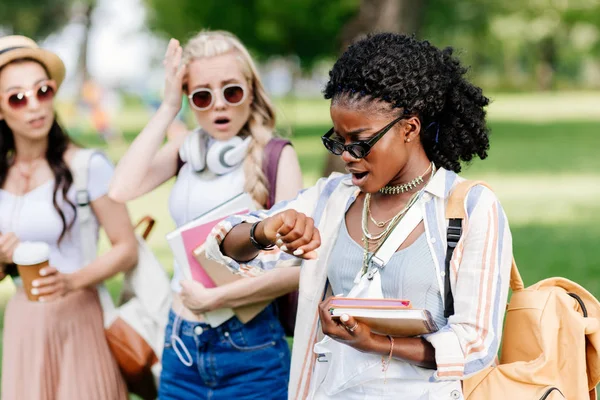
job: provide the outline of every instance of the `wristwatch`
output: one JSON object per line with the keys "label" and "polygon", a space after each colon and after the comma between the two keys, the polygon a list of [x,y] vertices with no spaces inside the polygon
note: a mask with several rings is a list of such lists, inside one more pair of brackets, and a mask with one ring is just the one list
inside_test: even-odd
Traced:
{"label": "wristwatch", "polygon": [[252,244],[256,249],[261,250],[270,250],[274,248],[275,246],[276,245],[272,244],[265,246],[258,242],[256,238],[255,237],[255,230],[257,226],[261,221],[258,221],[253,224],[250,230],[250,240]]}

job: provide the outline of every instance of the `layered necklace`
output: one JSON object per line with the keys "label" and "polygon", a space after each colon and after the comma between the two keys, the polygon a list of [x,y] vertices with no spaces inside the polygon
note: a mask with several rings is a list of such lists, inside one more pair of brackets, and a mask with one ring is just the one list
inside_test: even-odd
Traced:
{"label": "layered necklace", "polygon": [[10,224],[10,230],[15,231],[17,227],[16,225],[20,218],[21,212],[25,199],[25,195],[29,193],[32,189],[32,177],[40,165],[45,161],[45,157],[39,157],[27,163],[18,161],[15,156],[12,161],[12,166],[18,174],[21,185],[15,196],[12,208]]}
{"label": "layered necklace", "polygon": [[[370,210],[371,194],[367,192],[365,195],[362,214],[362,237],[364,249],[363,257],[362,276],[367,272],[370,262],[370,249],[374,255],[389,236],[393,230],[408,212],[413,205],[417,202],[424,188],[423,188],[411,196],[404,208],[391,218],[385,221],[378,221],[373,218]],[[424,183],[423,176],[431,169],[430,180],[436,172],[435,165],[431,163],[427,170],[420,176],[414,179],[406,185],[419,180],[419,181],[413,189]],[[379,228],[384,228],[381,232],[374,234],[368,230],[368,221],[370,220]],[[398,186],[392,186],[392,188],[402,186],[402,184]]]}

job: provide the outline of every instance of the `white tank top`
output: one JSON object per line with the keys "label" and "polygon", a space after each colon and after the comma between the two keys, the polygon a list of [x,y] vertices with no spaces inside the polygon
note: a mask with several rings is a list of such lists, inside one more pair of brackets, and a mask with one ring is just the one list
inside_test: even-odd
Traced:
{"label": "white tank top", "polygon": [[[200,173],[194,172],[187,162],[180,170],[170,195],[169,202],[170,213],[177,227],[181,226],[237,195],[243,192],[245,180],[242,164],[226,175],[217,175],[206,169]],[[182,271],[174,261],[174,274],[171,286],[174,291],[180,292],[181,288],[179,282],[183,277]]]}
{"label": "white tank top", "polygon": [[[0,189],[0,233],[14,232],[20,241],[41,241],[47,243],[50,247],[50,264],[62,273],[72,273],[84,267],[78,218],[76,218],[71,229],[67,232],[62,241],[58,243],[63,227],[60,217],[53,204],[55,181],[52,179],[23,195],[19,196]],[[107,194],[114,169],[111,162],[101,154],[97,153],[91,157],[89,171],[87,188],[92,202]],[[72,221],[74,214],[72,208],[65,203],[59,191],[58,202],[67,220]],[[73,184],[67,194],[68,199],[75,204],[76,190]],[[97,236],[98,223],[94,215],[93,219]]]}

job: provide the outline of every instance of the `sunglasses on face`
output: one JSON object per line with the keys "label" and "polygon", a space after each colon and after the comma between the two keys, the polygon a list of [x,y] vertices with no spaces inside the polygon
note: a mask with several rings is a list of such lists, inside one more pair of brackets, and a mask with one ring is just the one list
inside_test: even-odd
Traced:
{"label": "sunglasses on face", "polygon": [[29,98],[35,95],[38,102],[42,103],[50,101],[53,99],[56,92],[56,83],[52,80],[37,83],[33,89],[26,91],[16,89],[11,91],[9,91],[2,95],[2,100],[10,107],[15,110],[21,109],[27,106],[29,101]]}
{"label": "sunglasses on face", "polygon": [[[188,95],[189,100],[192,107],[200,111],[204,111],[209,109],[214,105],[215,99],[215,94],[210,88],[200,88]],[[229,84],[221,87],[222,96],[223,100],[230,106],[238,106],[245,101],[247,94],[243,86],[236,84]]]}
{"label": "sunglasses on face", "polygon": [[334,128],[332,128],[322,137],[322,141],[327,150],[336,155],[342,155],[345,150],[354,158],[359,159],[366,157],[370,152],[375,144],[399,121],[406,117],[399,117],[374,134],[370,139],[363,141],[359,141],[353,142],[347,145],[337,140],[331,139],[331,137],[334,132]]}

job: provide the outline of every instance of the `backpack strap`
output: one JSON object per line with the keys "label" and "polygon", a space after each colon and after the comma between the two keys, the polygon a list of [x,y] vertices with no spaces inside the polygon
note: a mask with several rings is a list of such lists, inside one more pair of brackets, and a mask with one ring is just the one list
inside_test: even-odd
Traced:
{"label": "backpack strap", "polygon": [[[91,263],[97,255],[97,244],[94,220],[90,202],[90,197],[88,189],[88,180],[90,169],[90,162],[92,157],[95,153],[102,154],[98,151],[93,149],[79,149],[73,159],[71,171],[73,175],[73,180],[76,191],[76,196],[77,216],[80,233],[82,256],[82,260],[84,265]],[[104,284],[98,284],[97,287],[99,298],[104,314],[104,325],[109,326],[116,316],[116,310],[109,292]]]}
{"label": "backpack strap", "polygon": [[90,205],[90,198],[88,188],[89,165],[91,158],[95,151],[91,149],[81,149],[75,154],[72,165],[73,181],[76,191],[76,197],[77,215],[81,238],[81,244],[83,259],[83,264],[87,265],[96,257],[97,245],[95,238],[93,219],[93,212]]}
{"label": "backpack strap", "polygon": [[263,168],[268,184],[268,188],[269,194],[266,207],[267,209],[272,207],[275,203],[276,188],[278,167],[279,161],[284,147],[291,144],[291,142],[285,139],[279,138],[272,138],[266,145],[264,151]]}
{"label": "backpack strap", "polygon": [[[447,249],[445,263],[444,300],[444,317],[447,318],[454,314],[454,301],[450,281],[450,265],[453,253],[461,237],[463,229],[462,223],[466,216],[464,203],[469,191],[475,186],[480,185],[492,190],[488,184],[482,181],[466,180],[456,185],[453,189],[447,202],[446,211],[446,217],[449,221],[447,233]],[[523,289],[524,285],[514,259],[511,268],[510,288],[514,291]]]}

